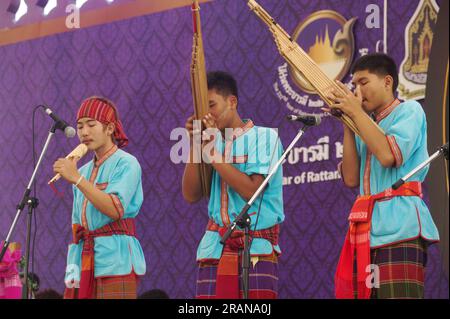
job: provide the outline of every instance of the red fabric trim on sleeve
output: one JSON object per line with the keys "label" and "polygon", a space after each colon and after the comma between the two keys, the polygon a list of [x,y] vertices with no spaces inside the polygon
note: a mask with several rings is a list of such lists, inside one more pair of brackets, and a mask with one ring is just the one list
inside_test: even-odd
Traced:
{"label": "red fabric trim on sleeve", "polygon": [[398,145],[394,136],[386,136],[390,149],[395,159],[394,167],[400,167],[403,163],[403,159],[401,151]]}
{"label": "red fabric trim on sleeve", "polygon": [[116,194],[109,194],[112,200],[115,207],[116,207],[117,211],[119,214],[119,218],[122,218],[124,214],[124,209],[121,202],[119,198]]}

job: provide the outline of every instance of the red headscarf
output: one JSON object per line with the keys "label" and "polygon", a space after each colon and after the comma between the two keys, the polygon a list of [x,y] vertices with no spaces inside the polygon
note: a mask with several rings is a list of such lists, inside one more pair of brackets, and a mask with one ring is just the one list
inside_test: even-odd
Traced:
{"label": "red headscarf", "polygon": [[104,124],[114,123],[115,125],[114,138],[117,142],[120,149],[128,144],[128,138],[124,132],[122,124],[118,116],[117,108],[110,102],[103,98],[97,97],[92,97],[85,100],[82,104],[77,114],[77,121],[82,118],[92,118]]}

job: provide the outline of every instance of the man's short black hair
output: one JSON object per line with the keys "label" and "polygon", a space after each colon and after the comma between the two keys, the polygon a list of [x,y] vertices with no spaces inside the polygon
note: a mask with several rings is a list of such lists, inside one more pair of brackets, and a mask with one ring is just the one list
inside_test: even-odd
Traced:
{"label": "man's short black hair", "polygon": [[59,293],[53,289],[47,289],[37,293],[36,292],[35,299],[63,299],[63,295]]}
{"label": "man's short black hair", "polygon": [[207,73],[207,80],[208,90],[215,90],[221,95],[225,97],[232,95],[236,96],[238,99],[238,92],[237,83],[233,76],[228,73],[221,71],[215,71]]}
{"label": "man's short black hair", "polygon": [[138,299],[169,299],[169,297],[167,293],[163,290],[159,289],[154,289],[145,292],[138,297]]}
{"label": "man's short black hair", "polygon": [[352,67],[352,74],[358,71],[362,71],[366,70],[372,73],[377,75],[382,76],[390,75],[393,79],[393,86],[392,88],[394,96],[397,89],[399,81],[398,78],[398,72],[396,64],[394,60],[389,56],[385,54],[380,53],[376,53],[363,56],[356,60]]}

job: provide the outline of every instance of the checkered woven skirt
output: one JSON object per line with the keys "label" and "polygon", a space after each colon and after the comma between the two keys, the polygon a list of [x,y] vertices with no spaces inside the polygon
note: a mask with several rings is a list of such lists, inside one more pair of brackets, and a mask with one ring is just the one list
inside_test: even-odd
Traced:
{"label": "checkered woven skirt", "polygon": [[427,261],[427,248],[430,243],[421,238],[371,250],[371,262],[379,267],[379,288],[372,288],[372,298],[377,299],[385,299],[389,298],[396,299],[411,299],[424,297],[424,274]]}
{"label": "checkered woven skirt", "polygon": [[[276,254],[269,256],[259,257],[259,259],[255,266],[251,263],[249,273],[249,299],[276,299],[278,292],[278,258]],[[196,299],[215,299],[216,289],[217,265],[219,261],[212,261],[208,262],[199,262],[196,290]],[[243,295],[242,286],[241,266],[239,266],[239,284],[241,288],[240,293],[240,299]]]}
{"label": "checkered woven skirt", "polygon": [[[137,292],[138,278],[133,272],[132,274],[124,276],[116,276],[110,277],[96,278],[94,288],[96,299],[137,299]],[[66,288],[64,295],[64,299],[78,299],[78,288]]]}

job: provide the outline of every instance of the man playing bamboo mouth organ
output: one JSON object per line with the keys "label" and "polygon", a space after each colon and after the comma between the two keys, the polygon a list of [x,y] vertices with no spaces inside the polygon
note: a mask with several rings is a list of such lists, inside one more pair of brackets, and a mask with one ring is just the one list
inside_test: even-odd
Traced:
{"label": "man playing bamboo mouth organ", "polygon": [[[350,224],[338,264],[335,279],[336,298],[424,298],[424,270],[427,259],[427,248],[430,244],[439,240],[438,232],[427,207],[422,198],[421,184],[425,178],[428,170],[423,170],[397,190],[390,188],[396,181],[428,158],[427,145],[427,126],[425,114],[420,104],[415,101],[400,102],[395,96],[398,83],[398,76],[396,64],[389,56],[382,54],[373,54],[359,58],[352,67],[353,83],[356,87],[354,94],[343,83],[339,83],[346,94],[331,93],[329,97],[334,103],[330,108],[341,110],[352,119],[359,130],[361,136],[357,136],[344,124],[344,147],[343,160],[339,165],[344,184],[349,187],[359,187],[360,193],[352,208],[349,219]],[[365,116],[364,112],[371,115],[372,119]],[[377,128],[376,123],[382,130]]]}
{"label": "man playing bamboo mouth organ", "polygon": [[[199,245],[197,252],[198,272],[196,298],[213,298],[238,299],[243,297],[240,263],[244,239],[242,230],[236,229],[224,245],[220,244],[221,237],[262,183],[270,171],[272,165],[278,161],[282,154],[282,145],[275,130],[263,127],[255,126],[251,120],[242,120],[238,111],[238,91],[235,79],[229,74],[222,72],[212,72],[207,75],[209,112],[202,120],[205,129],[216,129],[211,139],[202,144],[203,158],[213,171],[208,209],[209,220],[206,231]],[[249,211],[251,222],[251,243],[250,252],[251,258],[249,288],[249,299],[266,299],[277,298],[278,260],[280,249],[278,245],[279,227],[284,219],[282,187],[282,168],[280,167],[270,181],[262,197],[256,200]],[[194,203],[202,199],[202,192],[199,164],[193,162],[195,147],[192,143],[194,135],[200,133],[194,130],[194,116],[190,116],[185,124],[191,138],[190,161],[186,164],[182,184],[183,197],[190,203]],[[213,148],[206,147],[212,143]]]}
{"label": "man playing bamboo mouth organ", "polygon": [[93,159],[78,170],[75,162],[70,159],[58,159],[54,165],[54,172],[59,174],[67,181],[73,184],[74,198],[72,216],[73,244],[69,245],[65,280],[66,286],[64,297],[68,299],[136,299],[138,277],[145,274],[146,266],[142,248],[136,236],[135,218],[138,214],[143,201],[143,194],[141,178],[141,168],[136,158],[122,150],[128,143],[128,139],[124,132],[116,107],[108,99],[97,97],[90,97],[83,102],[77,114],[77,129],[79,138],[95,155]]}

